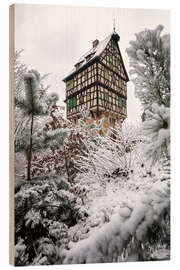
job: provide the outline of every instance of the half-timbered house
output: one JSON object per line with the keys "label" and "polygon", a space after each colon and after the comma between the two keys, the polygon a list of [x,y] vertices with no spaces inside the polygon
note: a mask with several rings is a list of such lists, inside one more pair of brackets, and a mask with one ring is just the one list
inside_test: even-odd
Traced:
{"label": "half-timbered house", "polygon": [[129,80],[123,61],[118,43],[120,39],[119,35],[115,31],[102,41],[100,42],[96,39],[92,44],[92,48],[79,59],[75,64],[73,69],[63,80],[66,84],[66,97],[65,101],[67,106],[67,118],[75,122],[81,117],[80,111],[84,106],[91,111],[92,120],[98,120],[104,116],[104,123],[105,127],[112,126],[117,122],[121,123],[127,116],[127,83]]}

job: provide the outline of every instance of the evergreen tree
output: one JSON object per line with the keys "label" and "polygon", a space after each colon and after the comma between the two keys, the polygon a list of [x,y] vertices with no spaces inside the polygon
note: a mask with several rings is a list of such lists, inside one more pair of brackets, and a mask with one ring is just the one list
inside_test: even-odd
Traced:
{"label": "evergreen tree", "polygon": [[[28,117],[30,122],[29,139],[29,143],[27,143],[27,139],[25,138],[21,140],[24,136],[25,134],[21,134],[17,139],[15,142],[15,150],[16,152],[21,151],[25,151],[28,162],[27,169],[27,180],[31,180],[31,175],[30,175],[33,146],[33,136],[34,118],[38,116],[48,115],[50,108],[53,104],[57,102],[58,98],[57,94],[52,94],[48,96],[47,95],[41,96],[39,95],[40,87],[40,76],[39,72],[34,70],[31,70],[24,75],[25,94],[24,98],[18,101],[18,107],[20,107],[25,117]],[[25,132],[26,136],[28,130],[26,126]]]}
{"label": "evergreen tree", "polygon": [[164,27],[160,25],[154,30],[146,29],[135,35],[137,40],[130,42],[131,47],[126,50],[128,54],[130,62],[131,69],[130,73],[136,77],[132,79],[135,85],[135,94],[140,100],[144,108],[147,108],[155,102],[160,105],[162,104],[169,107],[170,105],[170,36],[168,35],[161,36],[161,33]]}
{"label": "evergreen tree", "polygon": [[170,147],[170,74],[170,35],[160,36],[164,26],[159,25],[156,29],[152,30],[146,29],[135,35],[137,40],[130,42],[131,46],[127,51],[130,60],[131,74],[135,74],[137,76],[133,80],[135,87],[135,93],[141,102],[144,108],[144,111],[142,117],[144,134],[145,134],[148,140],[146,149],[147,157],[153,161],[153,163],[159,160],[163,157],[166,159],[170,159],[169,149]]}

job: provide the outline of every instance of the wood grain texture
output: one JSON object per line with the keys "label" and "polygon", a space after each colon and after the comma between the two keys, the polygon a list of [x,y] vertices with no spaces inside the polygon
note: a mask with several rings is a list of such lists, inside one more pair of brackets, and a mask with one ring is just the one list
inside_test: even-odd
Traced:
{"label": "wood grain texture", "polygon": [[13,265],[14,265],[14,225],[15,227],[14,220],[14,48],[14,19],[15,7],[16,6],[12,5],[9,8],[9,103],[10,101],[9,108],[9,201],[10,199],[9,208],[10,206],[9,213],[10,216],[9,221],[10,219],[9,226],[9,263]]}

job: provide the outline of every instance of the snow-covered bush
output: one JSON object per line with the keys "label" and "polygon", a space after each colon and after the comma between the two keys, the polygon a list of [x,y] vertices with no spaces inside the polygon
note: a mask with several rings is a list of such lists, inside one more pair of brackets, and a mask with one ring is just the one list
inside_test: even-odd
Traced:
{"label": "snow-covered bush", "polygon": [[43,264],[55,264],[58,259],[58,253],[63,248],[67,247],[69,241],[68,236],[68,228],[75,225],[80,220],[84,218],[84,209],[81,214],[81,206],[78,202],[78,197],[69,191],[70,188],[68,183],[59,178],[43,179],[38,179],[24,182],[19,188],[15,194],[15,259],[16,265]]}
{"label": "snow-covered bush", "polygon": [[161,182],[155,185],[154,187],[141,197],[135,195],[132,199],[127,200],[123,202],[118,214],[113,217],[109,223],[104,226],[87,239],[83,240],[78,243],[69,251],[64,251],[64,263],[70,263],[74,264],[81,263],[89,263],[116,262],[126,260],[148,260],[147,254],[149,250],[143,250],[145,246],[147,233],[149,228],[156,224],[161,224],[163,218],[169,211],[169,186]]}
{"label": "snow-covered bush", "polygon": [[106,183],[108,178],[115,178],[120,175],[126,177],[133,168],[134,158],[132,155],[133,150],[137,144],[139,144],[142,140],[141,135],[137,126],[131,123],[125,122],[122,127],[117,126],[113,128],[106,134],[102,136],[97,132],[95,140],[91,136],[89,140],[86,140],[86,146],[87,150],[86,154],[81,156],[77,165],[80,173],[82,173],[86,178],[90,177],[90,178],[94,177],[98,181]]}

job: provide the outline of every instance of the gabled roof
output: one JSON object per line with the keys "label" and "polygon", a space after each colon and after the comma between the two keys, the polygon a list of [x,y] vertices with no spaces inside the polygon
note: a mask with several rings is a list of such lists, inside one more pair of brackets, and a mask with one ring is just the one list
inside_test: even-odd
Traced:
{"label": "gabled roof", "polygon": [[[95,47],[90,49],[90,50],[80,57],[80,58],[76,63],[71,71],[63,80],[64,82],[72,75],[76,73],[81,69],[90,63],[96,58],[100,56],[100,55],[104,50],[111,39],[111,38],[114,40],[119,41],[119,35],[114,32],[109,35],[103,40],[99,42],[99,44]],[[127,80],[129,80],[126,70],[124,66],[123,59],[122,61],[123,67],[125,71],[126,77],[127,75]],[[119,52],[121,56],[120,49],[119,51]],[[89,60],[88,58],[89,56]],[[119,50],[119,47],[118,48]],[[122,60],[122,57],[121,58]]]}

